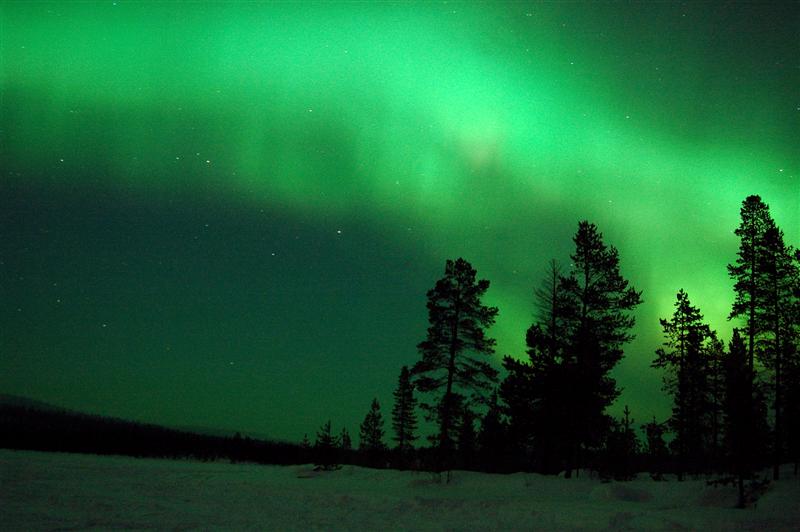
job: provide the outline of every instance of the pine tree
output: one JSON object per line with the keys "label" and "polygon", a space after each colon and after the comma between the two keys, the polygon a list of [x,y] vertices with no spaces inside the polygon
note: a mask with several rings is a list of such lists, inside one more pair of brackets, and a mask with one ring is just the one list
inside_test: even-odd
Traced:
{"label": "pine tree", "polygon": [[756,195],[751,195],[745,199],[740,210],[741,224],[734,232],[740,239],[740,245],[735,264],[728,264],[729,276],[736,281],[734,287],[736,297],[729,318],[744,318],[748,343],[748,364],[750,371],[754,371],[754,361],[756,341],[763,328],[763,316],[765,308],[765,292],[767,284],[765,280],[764,239],[767,230],[774,227],[774,222],[770,215],[768,206]]}
{"label": "pine tree", "polygon": [[397,449],[401,454],[413,449],[413,443],[417,438],[415,433],[417,429],[417,423],[416,410],[417,401],[414,395],[414,389],[407,366],[403,366],[400,373],[397,387],[393,394],[395,402],[392,411],[392,424],[395,434],[394,440],[397,442]]}
{"label": "pine tree", "polygon": [[322,469],[328,470],[336,468],[337,463],[336,459],[339,442],[338,437],[333,436],[331,432],[331,423],[329,419],[320,429],[317,433],[314,449],[316,457],[316,464]]}
{"label": "pine tree", "polygon": [[703,321],[703,317],[698,308],[691,305],[687,293],[681,289],[677,294],[674,313],[670,320],[660,319],[665,339],[664,346],[656,351],[657,355],[651,367],[668,369],[664,378],[665,390],[673,396],[673,414],[669,423],[676,436],[672,443],[680,462],[679,480],[683,480],[683,473],[690,464],[692,472],[696,473],[705,451],[703,444],[704,435],[707,431],[707,424],[711,419],[710,397],[711,398],[708,373],[710,365],[707,359],[708,340],[713,337],[709,327]]}
{"label": "pine tree", "polygon": [[373,398],[370,409],[360,426],[360,450],[370,452],[377,452],[385,449],[385,444],[383,443],[384,431],[383,427],[384,423],[377,398]]}
{"label": "pine tree", "polygon": [[635,338],[631,331],[636,320],[631,313],[641,301],[641,292],[635,290],[620,274],[618,250],[614,247],[605,245],[601,234],[593,223],[581,221],[574,239],[576,250],[571,256],[572,268],[569,276],[560,278],[561,286],[570,303],[571,314],[568,318],[569,344],[565,361],[571,392],[567,397],[567,446],[571,451],[567,464],[566,477],[571,476],[572,468],[580,466],[579,456],[580,449],[598,445],[609,424],[604,410],[620,395],[615,381],[609,374],[623,356],[623,344]]}
{"label": "pine tree", "polygon": [[447,260],[445,268],[445,274],[427,294],[427,302],[429,325],[426,339],[417,346],[422,356],[412,369],[416,390],[432,395],[432,401],[420,404],[428,413],[428,419],[438,421],[439,431],[437,445],[440,455],[439,465],[445,468],[457,436],[458,416],[463,403],[478,402],[490,390],[497,379],[497,371],[484,359],[494,352],[495,340],[486,336],[486,331],[494,322],[498,312],[497,308],[485,306],[480,302],[489,287],[489,280],[476,280],[476,270],[464,259],[459,258],[455,261]]}
{"label": "pine tree", "polygon": [[784,443],[783,426],[783,397],[785,393],[785,384],[783,376],[788,357],[792,356],[794,331],[796,323],[794,314],[797,303],[793,293],[798,273],[792,257],[793,250],[785,245],[782,230],[772,225],[765,231],[763,239],[763,256],[762,267],[765,283],[763,294],[764,298],[763,333],[758,351],[759,359],[772,373],[772,383],[774,423],[773,432],[773,478],[778,481]]}

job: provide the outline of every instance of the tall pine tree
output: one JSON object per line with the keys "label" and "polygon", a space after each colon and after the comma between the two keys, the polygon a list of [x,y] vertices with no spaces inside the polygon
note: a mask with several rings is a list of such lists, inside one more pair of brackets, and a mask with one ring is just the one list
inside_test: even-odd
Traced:
{"label": "tall pine tree", "polygon": [[567,444],[572,450],[566,473],[570,475],[573,467],[580,467],[580,449],[599,445],[609,426],[609,420],[604,410],[620,395],[615,379],[609,374],[623,356],[623,345],[635,337],[631,332],[636,320],[631,313],[641,301],[641,292],[635,290],[620,273],[618,251],[614,246],[606,246],[596,225],[581,220],[574,239],[575,251],[571,256],[572,266],[569,275],[559,280],[572,313],[568,317],[569,343],[565,362],[572,392],[566,397],[569,423]]}
{"label": "tall pine tree", "polygon": [[416,389],[433,397],[432,401],[421,405],[428,413],[428,419],[438,421],[439,429],[437,446],[441,455],[440,464],[445,467],[457,438],[458,419],[465,402],[480,402],[492,388],[497,379],[497,372],[486,359],[494,352],[495,340],[487,336],[486,331],[494,322],[498,312],[497,308],[485,306],[481,301],[489,286],[489,280],[476,280],[476,270],[465,260],[460,258],[455,261],[447,260],[444,275],[427,294],[429,326],[426,339],[417,346],[422,358],[411,368]]}
{"label": "tall pine tree", "polygon": [[772,374],[773,414],[774,423],[772,448],[773,452],[773,479],[779,479],[781,461],[784,447],[783,408],[786,383],[784,376],[786,366],[791,364],[794,348],[795,329],[797,321],[795,315],[797,303],[794,292],[798,272],[792,256],[793,250],[785,245],[783,231],[773,225],[765,231],[763,241],[762,262],[765,284],[763,292],[764,300],[763,333],[758,346],[759,359]]}
{"label": "tall pine tree", "polygon": [[414,395],[414,389],[407,366],[403,366],[400,373],[397,387],[393,393],[394,399],[394,405],[392,411],[392,424],[395,434],[394,440],[397,442],[397,448],[401,454],[410,450],[413,448],[413,443],[417,438],[415,433],[417,429],[417,423],[416,410],[417,401]]}
{"label": "tall pine tree", "polygon": [[748,352],[748,364],[750,371],[754,371],[754,363],[757,337],[764,328],[765,294],[767,283],[765,279],[765,235],[767,230],[774,227],[774,222],[769,212],[769,207],[756,195],[751,195],[744,200],[740,212],[741,220],[740,225],[734,232],[740,239],[740,245],[735,264],[728,264],[729,276],[736,281],[734,287],[736,295],[729,318],[744,318]]}

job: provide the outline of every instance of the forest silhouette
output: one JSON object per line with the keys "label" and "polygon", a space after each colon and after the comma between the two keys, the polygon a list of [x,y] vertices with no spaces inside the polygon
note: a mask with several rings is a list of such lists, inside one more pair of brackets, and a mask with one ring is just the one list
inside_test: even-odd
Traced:
{"label": "forest silhouette", "polygon": [[[586,471],[603,479],[628,480],[645,471],[657,482],[672,473],[678,478],[707,476],[709,483],[737,485],[740,508],[752,503],[771,478],[757,476],[764,467],[772,467],[771,481],[779,481],[780,463],[793,462],[796,476],[800,459],[800,251],[784,243],[784,235],[760,197],[752,194],[741,203],[738,252],[726,268],[735,285],[729,318],[736,323],[731,339],[721,338],[704,318],[700,307],[683,288],[676,293],[673,314],[659,319],[664,343],[653,347],[651,366],[663,374],[663,390],[673,400],[668,419],[637,420],[626,404],[621,419],[609,415],[608,408],[622,392],[611,373],[624,356],[624,346],[633,339],[634,311],[644,298],[620,273],[621,255],[593,222],[579,221],[569,265],[551,261],[543,279],[533,288],[535,319],[526,332],[526,357],[503,356],[501,368],[493,362],[495,343],[490,331],[499,310],[482,303],[490,284],[463,258],[446,261],[443,275],[427,293],[428,330],[417,346],[419,358],[415,364],[400,368],[387,430],[378,398],[373,398],[359,430],[359,444],[354,447],[347,426],[337,430],[327,421],[316,432],[313,444],[306,435],[300,444],[254,439],[237,434],[227,437],[205,435],[57,409],[30,402],[0,401],[0,447],[9,448],[278,464],[315,463],[321,471],[335,469],[342,463],[431,471],[446,481],[454,468],[497,473],[528,471],[571,477]],[[418,413],[433,427],[425,445]]]}

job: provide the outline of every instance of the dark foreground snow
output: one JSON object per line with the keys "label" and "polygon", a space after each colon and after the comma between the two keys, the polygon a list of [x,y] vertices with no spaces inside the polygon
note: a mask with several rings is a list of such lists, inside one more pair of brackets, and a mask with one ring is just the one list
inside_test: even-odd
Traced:
{"label": "dark foreground snow", "polygon": [[148,529],[375,530],[412,529],[441,530],[680,529],[705,530],[800,530],[800,482],[787,471],[787,479],[773,484],[754,509],[734,510],[735,492],[732,488],[708,488],[703,480],[682,482],[653,482],[648,478],[626,483],[604,483],[586,478],[567,480],[530,474],[494,475],[456,471],[450,485],[436,484],[430,474],[369,469],[347,466],[336,472],[314,473],[310,466],[285,467],[142,459],[0,450],[0,530],[77,530]]}

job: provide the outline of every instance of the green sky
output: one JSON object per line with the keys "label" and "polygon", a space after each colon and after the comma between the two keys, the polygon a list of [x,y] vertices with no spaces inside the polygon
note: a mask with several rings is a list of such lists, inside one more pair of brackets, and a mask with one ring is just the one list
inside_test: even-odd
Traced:
{"label": "green sky", "polygon": [[498,354],[524,355],[524,332],[533,318],[532,290],[552,257],[567,264],[578,220],[589,219],[620,249],[622,271],[643,294],[634,341],[617,371],[625,402],[640,422],[668,413],[658,373],[648,368],[661,337],[657,319],[671,313],[675,291],[682,287],[726,340],[731,332],[727,316],[733,296],[725,267],[735,257],[739,206],[748,194],[761,194],[791,244],[800,245],[800,10],[797,4],[561,3],[163,3],[118,1],[91,3],[6,2],[0,9],[0,390],[99,413],[169,424],[231,428],[298,440],[328,419],[355,432],[375,395],[387,411],[400,366],[413,364],[426,327],[425,293],[442,274],[445,259],[463,256],[492,282],[487,299],[499,307]]}

